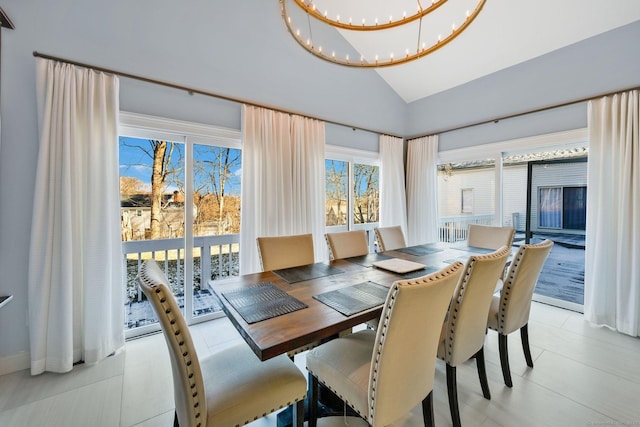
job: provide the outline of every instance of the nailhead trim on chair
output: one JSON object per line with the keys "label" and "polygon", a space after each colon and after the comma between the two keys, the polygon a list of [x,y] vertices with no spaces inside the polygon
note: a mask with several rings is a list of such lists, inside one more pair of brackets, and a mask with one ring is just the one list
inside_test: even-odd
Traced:
{"label": "nailhead trim on chair", "polygon": [[329,258],[332,262],[333,261],[335,257],[331,248],[331,245],[328,238],[326,234],[325,235],[325,239],[329,252]]}
{"label": "nailhead trim on chair", "polygon": [[[390,317],[389,313],[393,310],[394,305],[398,291],[398,282],[394,282],[389,292],[391,293],[388,312],[379,328],[381,328],[381,340],[375,356],[374,365],[372,366],[374,374],[371,383],[371,399],[369,411],[371,415],[363,414],[348,401],[342,394],[326,383],[307,367],[309,373],[315,377],[318,381],[333,392],[356,412],[371,425],[373,425],[375,396],[378,369],[378,365],[381,353],[381,349],[388,326]],[[432,275],[427,278],[423,278],[418,280],[414,279],[408,279],[400,281],[400,283],[410,285],[426,283],[432,282],[438,280],[452,272],[452,267],[460,263],[455,263],[448,267],[444,272]]]}
{"label": "nailhead trim on chair", "polygon": [[[392,289],[390,289],[390,299],[388,307],[387,314],[383,320],[380,331],[381,337],[374,362],[373,369],[373,377],[371,383],[371,399],[369,411],[370,415],[368,421],[372,426],[375,414],[375,405],[378,365],[384,340],[389,324],[390,315],[393,310],[396,298],[399,288],[398,282],[394,282]],[[432,282],[438,280],[451,273],[453,269],[449,266],[444,272],[432,275],[427,278],[417,280],[415,279],[410,279],[399,282],[405,285],[414,285]]]}
{"label": "nailhead trim on chair", "polygon": [[[153,289],[159,300],[167,317],[171,326],[173,334],[179,346],[182,353],[184,365],[187,366],[188,377],[190,389],[195,389],[197,385],[194,379],[195,376],[192,367],[192,362],[188,350],[183,348],[185,343],[181,333],[180,329],[175,326],[176,322],[175,318],[171,318],[171,308],[166,304],[167,298],[162,292],[162,289],[157,287],[157,284],[147,282],[145,279],[143,274],[140,278],[145,281],[146,285]],[[197,390],[190,394],[192,398],[192,406],[194,414],[194,418],[199,419],[201,415],[199,411],[200,405]],[[196,427],[200,427],[202,423],[198,423]]]}
{"label": "nailhead trim on chair", "polygon": [[540,243],[521,247],[523,250],[519,249],[518,252],[509,269],[508,279],[503,283],[503,290],[501,293],[500,310],[500,314],[498,318],[498,331],[504,331],[505,327],[505,313],[509,302],[509,297],[522,260],[525,254],[529,249],[541,247],[545,246],[545,241]]}
{"label": "nailhead trim on chair", "polygon": [[450,358],[452,354],[453,342],[453,337],[455,332],[455,328],[457,319],[458,308],[462,301],[472,272],[476,262],[476,257],[472,256],[465,271],[463,280],[460,291],[456,300],[454,304],[449,312],[451,316],[452,320],[450,323],[451,328],[447,337],[447,354]]}
{"label": "nailhead trim on chair", "polygon": [[504,251],[497,253],[496,252],[485,255],[471,256],[466,270],[459,294],[449,311],[449,315],[453,317],[450,323],[450,329],[445,339],[447,340],[447,355],[449,360],[444,360],[448,363],[451,361],[453,345],[453,338],[455,331],[456,322],[457,318],[458,308],[464,298],[464,297],[471,273],[478,259],[490,259],[499,257],[504,255]]}

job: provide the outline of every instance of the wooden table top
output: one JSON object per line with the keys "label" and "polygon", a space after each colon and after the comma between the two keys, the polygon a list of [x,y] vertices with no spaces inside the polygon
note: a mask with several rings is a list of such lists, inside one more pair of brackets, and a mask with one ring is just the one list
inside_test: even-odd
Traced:
{"label": "wooden table top", "polygon": [[[348,316],[342,314],[336,310],[313,298],[314,295],[369,281],[388,287],[395,281],[404,278],[400,275],[373,267],[369,267],[344,260],[336,260],[329,263],[333,267],[340,269],[341,273],[293,283],[289,283],[272,271],[232,277],[209,282],[209,286],[220,298],[224,312],[241,335],[261,360],[266,360],[316,341],[334,336],[342,331],[376,318],[381,315],[382,305]],[[222,295],[222,293],[249,287],[266,282],[272,283],[309,307],[279,316],[249,324]],[[439,251],[425,255],[418,256],[402,251],[386,251],[385,255],[422,263],[430,270],[440,270],[456,260],[464,261],[471,255],[476,255],[480,252],[461,247],[456,248],[444,243],[417,246],[418,252],[425,248],[432,248]]]}

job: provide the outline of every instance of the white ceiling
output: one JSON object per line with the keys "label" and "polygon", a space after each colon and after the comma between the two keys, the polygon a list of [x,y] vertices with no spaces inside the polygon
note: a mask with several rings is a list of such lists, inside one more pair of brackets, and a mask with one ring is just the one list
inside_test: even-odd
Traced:
{"label": "white ceiling", "polygon": [[[469,28],[447,45],[424,58],[406,64],[376,69],[381,77],[408,103],[445,90],[545,54],[615,28],[640,20],[640,0],[487,0],[483,10]],[[358,52],[374,56],[381,43],[373,41],[361,32],[341,30],[343,36]],[[361,3],[370,16],[389,16],[389,0],[352,0]],[[319,8],[335,4],[335,0],[315,0]],[[415,9],[416,0],[394,0],[393,7],[407,1]],[[468,2],[471,0],[449,0],[449,2]],[[352,12],[346,11],[341,16],[349,16]],[[400,37],[399,33],[393,33],[390,37]],[[476,6],[472,0],[470,10]],[[342,2],[339,9],[349,2]],[[437,15],[439,9],[432,14]]]}

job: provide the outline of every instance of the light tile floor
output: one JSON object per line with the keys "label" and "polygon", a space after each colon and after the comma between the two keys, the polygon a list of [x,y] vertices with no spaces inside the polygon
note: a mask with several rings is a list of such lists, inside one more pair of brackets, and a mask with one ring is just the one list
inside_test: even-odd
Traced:
{"label": "light tile floor", "polygon": [[[526,367],[517,332],[509,337],[510,353],[514,386],[511,390],[503,385],[499,363],[497,337],[491,330],[487,336],[485,350],[492,400],[482,398],[474,361],[469,362],[458,369],[458,386],[462,424],[466,427],[527,426],[640,426],[640,339],[630,337],[602,328],[591,327],[583,319],[581,314],[534,302],[529,327],[535,369]],[[95,366],[79,365],[69,374],[45,374],[31,378],[27,370],[0,377],[0,427],[77,426],[170,427],[173,420],[173,392],[168,353],[162,335],[157,334],[127,342],[125,350]],[[242,339],[225,317],[191,327],[199,355],[214,352]],[[435,422],[439,426],[451,426],[448,407],[444,364],[438,361],[434,389]],[[422,427],[422,410],[418,407],[395,425],[405,427]],[[250,424],[254,427],[275,426],[277,417],[273,414]],[[295,361],[304,371],[304,355],[299,355]]]}

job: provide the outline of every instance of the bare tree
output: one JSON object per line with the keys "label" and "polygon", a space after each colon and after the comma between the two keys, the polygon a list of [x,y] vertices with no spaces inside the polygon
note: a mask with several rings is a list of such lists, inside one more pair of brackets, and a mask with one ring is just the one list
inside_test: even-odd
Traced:
{"label": "bare tree", "polygon": [[378,218],[379,203],[378,167],[360,164],[355,164],[354,177],[354,222],[359,223],[376,222]]}
{"label": "bare tree", "polygon": [[[330,167],[325,169],[326,193],[326,197],[329,202],[328,212],[326,212],[326,225],[337,225],[344,224],[342,216],[342,206],[343,202],[346,203],[347,197],[347,185],[345,172],[335,167],[339,163],[345,164],[342,162],[331,160],[333,161],[329,161]],[[336,211],[336,220],[330,222],[329,215],[335,203]]]}
{"label": "bare tree", "polygon": [[172,162],[172,158],[176,145],[175,143],[162,140],[149,140],[149,149],[140,147],[146,154],[152,158],[151,191],[150,239],[157,239],[163,237],[161,223],[162,219],[163,197],[168,179],[177,175],[182,167],[173,167]]}
{"label": "bare tree", "polygon": [[128,196],[139,193],[144,187],[144,183],[139,179],[134,177],[124,176],[120,178],[120,193],[123,195]]}
{"label": "bare tree", "polygon": [[203,160],[208,178],[207,183],[211,185],[211,192],[214,197],[218,207],[217,224],[217,234],[219,235],[224,233],[223,225],[227,217],[227,213],[225,207],[226,187],[234,177],[235,170],[240,166],[241,158],[240,151],[235,149],[220,147],[210,147],[210,153],[212,156],[210,160]]}

